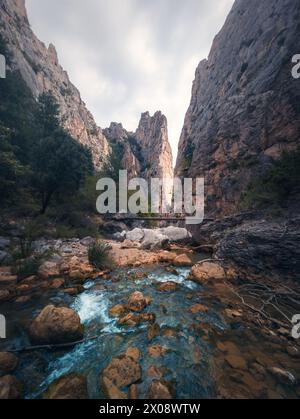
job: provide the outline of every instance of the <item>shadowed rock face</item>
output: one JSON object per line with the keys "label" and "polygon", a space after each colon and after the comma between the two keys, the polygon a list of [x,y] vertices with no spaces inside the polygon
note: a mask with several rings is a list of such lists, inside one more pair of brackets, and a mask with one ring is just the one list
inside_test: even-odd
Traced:
{"label": "shadowed rock face", "polygon": [[60,106],[61,118],[65,127],[74,138],[91,149],[93,156],[95,166],[99,168],[106,162],[110,151],[107,141],[101,130],[96,124],[91,114],[87,109],[80,96],[79,92],[76,88],[70,81],[68,75],[60,65],[58,60],[57,53],[54,46],[51,43],[48,48],[38,39],[32,31],[29,24],[24,0],[0,0],[0,33],[6,42],[11,55],[10,68],[13,71],[19,71],[22,77],[36,98],[45,91],[49,91],[54,95]]}
{"label": "shadowed rock face", "polygon": [[109,128],[103,131],[106,137],[111,141],[118,144],[122,147],[122,155],[121,168],[128,170],[129,178],[140,176],[148,179],[152,177],[165,178],[173,178],[173,165],[172,152],[168,137],[167,118],[159,111],[152,116],[148,112],[142,113],[139,125],[135,133],[128,132],[123,128],[122,124],[112,123]]}
{"label": "shadowed rock face", "polygon": [[233,214],[237,209],[241,194],[249,184],[250,180],[264,172],[274,159],[278,158],[284,150],[294,149],[299,143],[300,117],[300,83],[291,76],[292,56],[300,51],[300,3],[296,0],[269,0],[265,2],[258,0],[236,0],[223,28],[214,41],[208,60],[203,60],[198,66],[193,86],[191,103],[187,112],[180,140],[176,171],[180,176],[205,176],[206,185],[207,213],[225,215]]}

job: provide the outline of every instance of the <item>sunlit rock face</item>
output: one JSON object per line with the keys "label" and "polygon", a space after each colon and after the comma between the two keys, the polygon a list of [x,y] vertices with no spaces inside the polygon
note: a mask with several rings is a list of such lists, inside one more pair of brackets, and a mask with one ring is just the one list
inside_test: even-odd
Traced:
{"label": "sunlit rock face", "polygon": [[205,176],[206,188],[206,213],[225,215],[234,213],[238,210],[241,194],[253,178],[261,175],[274,159],[278,158],[284,150],[293,150],[299,145],[300,119],[300,83],[292,77],[292,56],[300,51],[300,3],[295,0],[270,0],[266,2],[259,0],[236,0],[221,32],[216,36],[208,59],[201,61],[197,69],[192,91],[191,103],[187,112],[179,144],[179,151],[175,173],[185,177]]}
{"label": "sunlit rock face", "polygon": [[37,38],[31,29],[27,16],[24,0],[0,0],[0,33],[6,42],[11,56],[10,65],[10,69],[14,71],[19,71],[22,77],[36,98],[45,91],[49,91],[54,95],[60,106],[61,118],[65,127],[73,137],[83,144],[89,147],[92,152],[94,163],[97,168],[101,168],[107,160],[110,153],[110,149],[107,141],[101,130],[96,124],[93,117],[82,100],[79,92],[74,85],[70,82],[67,72],[60,66],[56,50],[51,43],[48,48]]}
{"label": "sunlit rock face", "polygon": [[146,177],[173,178],[173,173],[172,152],[168,137],[168,132],[167,119],[159,110],[151,118],[149,112],[142,113],[138,128],[135,134],[136,140],[140,145],[142,150],[146,168],[145,167]]}

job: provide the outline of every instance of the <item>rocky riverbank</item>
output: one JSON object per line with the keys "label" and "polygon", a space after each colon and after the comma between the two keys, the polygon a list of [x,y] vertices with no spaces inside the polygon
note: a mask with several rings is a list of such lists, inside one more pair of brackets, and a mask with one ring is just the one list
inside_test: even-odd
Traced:
{"label": "rocky riverbank", "polygon": [[[12,266],[0,267],[1,310],[13,324],[8,326],[11,336],[1,345],[0,362],[0,398],[42,397],[51,399],[103,397],[112,398],[189,398],[193,397],[244,398],[296,398],[300,396],[299,341],[292,338],[290,318],[298,311],[297,288],[293,279],[285,278],[284,285],[275,277],[262,279],[258,274],[247,277],[234,260],[203,254],[186,244],[189,236],[185,231],[164,229],[171,237],[159,230],[136,229],[121,235],[118,240],[108,240],[112,265],[109,270],[99,271],[88,262],[88,247],[95,242],[93,238],[65,240],[37,240],[33,245],[37,252],[49,252],[49,258],[42,263],[36,275],[20,279],[12,273]],[[10,353],[13,346],[29,347],[30,351]],[[4,252],[9,250],[9,238],[2,238],[0,242],[6,245]],[[153,246],[143,245],[151,236]],[[48,345],[54,345],[54,352],[49,354]],[[41,392],[37,392],[32,386],[41,386]]]}

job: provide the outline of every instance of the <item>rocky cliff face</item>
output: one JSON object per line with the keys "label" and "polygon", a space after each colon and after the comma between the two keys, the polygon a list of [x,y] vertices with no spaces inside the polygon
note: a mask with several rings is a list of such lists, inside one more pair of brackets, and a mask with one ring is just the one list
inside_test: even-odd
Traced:
{"label": "rocky cliff face", "polygon": [[135,137],[142,150],[146,168],[146,177],[173,178],[173,173],[172,152],[168,137],[167,118],[159,111],[157,111],[152,118],[148,111],[142,114],[138,128],[135,134]]}
{"label": "rocky cliff face", "polygon": [[96,124],[91,114],[87,109],[80,96],[79,92],[76,88],[70,81],[68,75],[59,64],[57,54],[54,46],[50,44],[48,48],[35,36],[30,27],[25,6],[25,0],[0,0],[0,34],[6,42],[11,55],[10,66],[12,71],[19,71],[22,77],[32,92],[35,97],[46,91],[50,91],[56,98],[60,106],[61,116],[64,126],[74,138],[91,149],[96,168],[102,167],[103,163],[107,161],[110,151],[108,143],[100,128]]}
{"label": "rocky cliff face", "polygon": [[296,0],[236,0],[223,28],[214,41],[208,59],[199,63],[193,87],[191,103],[186,115],[179,146],[179,152],[176,167],[176,173],[182,176],[205,176],[206,185],[207,213],[225,215],[234,213],[238,207],[241,195],[252,179],[263,173],[273,160],[279,157],[284,150],[294,149],[300,142],[300,83],[291,76],[292,56],[300,51],[300,3]]}
{"label": "rocky cliff face", "polygon": [[140,176],[149,179],[150,177],[169,178],[173,178],[173,169],[172,152],[168,137],[167,119],[161,112],[157,112],[151,117],[148,111],[142,114],[136,133],[127,132],[121,124],[112,123],[109,128],[102,131],[112,144],[118,144],[122,149],[122,153],[121,168],[128,170],[129,178]]}

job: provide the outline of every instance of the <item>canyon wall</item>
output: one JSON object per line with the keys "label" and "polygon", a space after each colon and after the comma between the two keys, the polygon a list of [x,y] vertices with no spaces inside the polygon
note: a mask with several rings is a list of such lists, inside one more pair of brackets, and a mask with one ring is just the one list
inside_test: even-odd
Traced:
{"label": "canyon wall", "polygon": [[[82,100],[79,91],[71,82],[66,71],[60,65],[55,47],[51,43],[48,48],[36,37],[31,28],[28,19],[24,0],[0,0],[0,34],[8,48],[10,56],[9,71],[18,71],[36,99],[43,92],[52,92],[60,107],[61,119],[64,126],[73,137],[91,149],[95,166],[98,170],[113,165],[117,168],[124,168],[128,170],[130,177],[142,176],[147,178],[151,176],[166,177],[173,177],[173,166],[171,148],[168,140],[167,121],[164,115],[158,112],[152,117],[147,113],[143,114],[136,133],[130,133],[124,130],[121,124],[112,123],[109,129],[103,130],[97,126],[93,117]],[[119,148],[121,154],[114,157],[114,148]]]}
{"label": "canyon wall", "polygon": [[25,0],[0,0],[0,34],[6,44],[10,54],[9,66],[11,71],[19,71],[22,77],[36,99],[43,92],[51,92],[59,103],[62,122],[64,126],[72,136],[84,145],[90,148],[92,153],[95,166],[100,169],[107,160],[110,152],[108,143],[100,128],[96,124],[93,117],[86,107],[77,89],[70,81],[67,72],[60,66],[55,48],[51,43],[48,48],[35,36],[31,28],[28,19],[25,4]]}
{"label": "canyon wall", "polygon": [[179,145],[179,152],[176,167],[176,174],[185,177],[205,177],[206,187],[206,215],[229,215],[238,211],[241,196],[251,181],[262,174],[283,151],[295,149],[300,142],[300,82],[292,77],[292,56],[300,52],[300,2],[296,0],[236,0],[223,28],[214,40],[208,59],[201,61],[197,69],[192,91],[192,99],[186,115]]}

